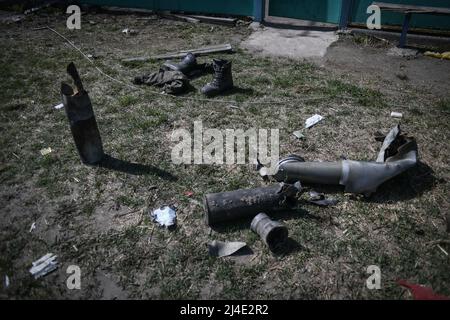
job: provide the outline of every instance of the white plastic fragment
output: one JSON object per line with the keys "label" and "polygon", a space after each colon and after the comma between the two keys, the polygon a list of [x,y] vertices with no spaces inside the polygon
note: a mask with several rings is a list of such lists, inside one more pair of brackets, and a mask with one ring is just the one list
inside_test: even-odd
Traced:
{"label": "white plastic fragment", "polygon": [[304,135],[301,130],[296,130],[298,131],[294,131],[293,134],[297,139],[303,139],[304,137]]}
{"label": "white plastic fragment", "polygon": [[52,151],[52,150],[49,146],[48,148],[44,148],[40,150],[41,155],[44,156],[51,153]]}
{"label": "white plastic fragment", "polygon": [[54,106],[54,109],[60,109],[64,107],[65,106],[61,103],[59,104]]}
{"label": "white plastic fragment", "polygon": [[9,275],[5,275],[5,286],[7,289],[10,285],[10,280],[8,276]]}
{"label": "white plastic fragment", "polygon": [[155,210],[151,213],[151,217],[152,217],[154,222],[156,222],[162,226],[169,227],[174,226],[176,223],[176,211],[170,207],[168,206],[164,206]]}
{"label": "white plastic fragment", "polygon": [[31,233],[36,227],[36,223],[34,222],[33,222],[30,228],[29,232]]}
{"label": "white plastic fragment", "polygon": [[56,260],[57,256],[51,253],[47,253],[47,254],[32,263],[33,267],[29,270],[36,280],[37,279],[41,277],[44,276],[58,268],[58,263]]}
{"label": "white plastic fragment", "polygon": [[316,114],[306,120],[305,123],[305,128],[307,128],[307,129],[313,126],[322,120],[323,120],[323,117],[320,115]]}
{"label": "white plastic fragment", "polygon": [[401,118],[403,117],[402,113],[396,112],[391,112],[391,117],[396,118]]}

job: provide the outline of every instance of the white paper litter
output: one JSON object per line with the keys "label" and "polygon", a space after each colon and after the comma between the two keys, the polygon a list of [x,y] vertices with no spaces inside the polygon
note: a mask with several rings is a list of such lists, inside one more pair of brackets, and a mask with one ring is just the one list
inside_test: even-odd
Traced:
{"label": "white paper litter", "polygon": [[322,120],[323,120],[323,117],[320,115],[316,114],[306,120],[305,123],[305,128],[307,128],[307,129],[313,126]]}
{"label": "white paper litter", "polygon": [[49,147],[47,148],[41,149],[40,152],[42,156],[44,156],[51,153],[52,151],[53,150]]}
{"label": "white paper litter", "polygon": [[176,211],[170,207],[168,206],[164,206],[155,210],[151,213],[151,217],[152,217],[154,222],[156,222],[162,226],[169,227],[174,226],[176,223]]}
{"label": "white paper litter", "polygon": [[391,117],[396,118],[401,118],[403,117],[402,113],[396,112],[391,112]]}
{"label": "white paper litter", "polygon": [[47,254],[32,263],[33,267],[29,270],[32,275],[33,275],[35,279],[37,279],[48,274],[49,273],[53,271],[58,268],[58,263],[56,260],[57,256],[52,254],[53,253],[47,253]]}
{"label": "white paper litter", "polygon": [[10,280],[8,276],[6,274],[5,277],[5,286],[7,289],[10,285]]}
{"label": "white paper litter", "polygon": [[299,131],[294,131],[293,134],[297,139],[303,139],[304,137],[304,135],[301,130],[297,130]]}
{"label": "white paper litter", "polygon": [[60,109],[64,107],[65,106],[61,103],[61,104],[56,105],[55,104],[54,109]]}
{"label": "white paper litter", "polygon": [[36,227],[36,223],[34,222],[33,222],[30,228],[29,232],[31,233]]}

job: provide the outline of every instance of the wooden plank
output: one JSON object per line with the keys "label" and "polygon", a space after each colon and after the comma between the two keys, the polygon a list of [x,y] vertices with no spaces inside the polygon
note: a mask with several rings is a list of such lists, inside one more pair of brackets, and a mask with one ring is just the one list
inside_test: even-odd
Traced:
{"label": "wooden plank", "polygon": [[200,21],[200,20],[190,16],[180,15],[168,13],[164,13],[160,12],[162,13],[158,13],[158,17],[159,16],[166,19],[171,19],[171,20],[187,22],[194,23],[199,23]]}
{"label": "wooden plank", "polygon": [[197,56],[206,55],[211,53],[226,52],[231,52],[232,48],[231,44],[221,44],[219,45],[215,45],[203,47],[195,49],[188,50],[184,50],[176,52],[159,55],[144,57],[139,57],[123,59],[122,62],[145,62],[151,60],[157,60],[177,58],[182,58],[186,56],[189,52]]}
{"label": "wooden plank", "polygon": [[237,19],[235,18],[230,18],[214,17],[210,16],[194,15],[190,15],[188,16],[197,19],[202,22],[210,23],[214,24],[227,25],[233,26],[236,25]]}
{"label": "wooden plank", "polygon": [[371,4],[378,6],[381,10],[401,12],[404,13],[412,13],[429,14],[450,15],[450,8],[432,7],[424,6],[410,5],[396,4],[381,2],[374,2]]}

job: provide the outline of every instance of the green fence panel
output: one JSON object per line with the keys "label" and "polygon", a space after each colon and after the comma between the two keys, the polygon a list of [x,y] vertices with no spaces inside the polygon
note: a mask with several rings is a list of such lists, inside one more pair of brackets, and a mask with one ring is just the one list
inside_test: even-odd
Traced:
{"label": "green fence panel", "polygon": [[106,6],[115,6],[133,8],[143,8],[155,10],[168,10],[205,13],[227,14],[249,16],[253,15],[253,0],[85,0],[81,3]]}
{"label": "green fence panel", "polygon": [[313,0],[315,1],[307,0],[270,0],[269,5],[269,16],[294,18],[313,21],[331,23],[339,23],[342,4],[342,0]]}

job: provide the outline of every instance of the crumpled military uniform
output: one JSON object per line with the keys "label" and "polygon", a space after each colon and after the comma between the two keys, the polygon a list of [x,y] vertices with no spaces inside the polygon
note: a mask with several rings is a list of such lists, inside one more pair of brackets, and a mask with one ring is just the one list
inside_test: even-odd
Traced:
{"label": "crumpled military uniform", "polygon": [[138,85],[143,84],[160,87],[168,94],[180,94],[184,92],[188,89],[189,81],[188,77],[181,72],[169,70],[165,70],[161,68],[158,72],[155,72],[136,77],[134,79],[133,83]]}

